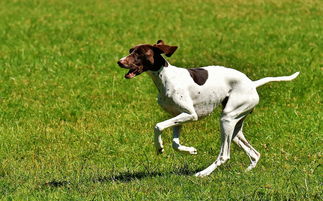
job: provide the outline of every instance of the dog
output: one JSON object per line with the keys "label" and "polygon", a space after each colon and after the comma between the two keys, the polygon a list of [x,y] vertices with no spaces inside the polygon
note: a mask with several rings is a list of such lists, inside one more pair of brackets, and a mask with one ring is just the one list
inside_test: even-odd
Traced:
{"label": "dog", "polygon": [[130,70],[125,74],[125,78],[130,79],[146,71],[151,78],[159,91],[158,98],[158,103],[165,111],[171,114],[173,118],[157,123],[154,129],[154,141],[157,153],[160,154],[164,152],[163,144],[161,135],[163,130],[173,126],[173,141],[172,145],[175,150],[186,152],[190,154],[197,154],[197,150],[193,147],[188,147],[181,144],[179,140],[181,127],[185,122],[196,121],[211,114],[215,107],[222,104],[223,108],[220,121],[221,129],[221,147],[220,152],[216,160],[207,168],[194,175],[202,177],[209,175],[218,167],[230,159],[230,145],[232,140],[243,149],[250,159],[251,163],[246,170],[249,171],[255,167],[260,157],[260,153],[254,149],[246,139],[242,131],[243,126],[243,122],[248,114],[250,114],[259,101],[259,97],[256,88],[269,82],[278,81],[289,81],[294,79],[299,75],[299,71],[290,76],[274,77],[268,77],[255,81],[250,80],[246,75],[234,69],[218,66],[211,66],[187,69],[173,66],[161,55],[164,54],[169,57],[176,51],[177,46],[166,45],[162,40],[158,40],[155,45],[145,44],[137,45],[129,50],[129,55],[120,59],[117,63],[120,67]]}

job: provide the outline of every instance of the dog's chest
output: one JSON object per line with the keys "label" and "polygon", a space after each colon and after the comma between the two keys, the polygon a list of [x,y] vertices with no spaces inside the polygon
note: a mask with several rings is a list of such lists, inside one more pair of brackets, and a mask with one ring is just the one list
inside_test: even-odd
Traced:
{"label": "dog's chest", "polygon": [[181,110],[180,109],[174,102],[171,98],[165,96],[159,95],[158,98],[158,104],[167,112],[175,116],[181,113]]}
{"label": "dog's chest", "polygon": [[[179,104],[175,103],[179,101],[177,100],[176,102],[175,97],[175,93],[179,94],[179,92],[177,92],[173,89],[169,88],[163,88],[158,95],[158,104],[167,112],[175,116],[183,112],[183,106],[182,108]],[[184,100],[180,100],[182,105],[184,104],[185,106],[185,102]]]}

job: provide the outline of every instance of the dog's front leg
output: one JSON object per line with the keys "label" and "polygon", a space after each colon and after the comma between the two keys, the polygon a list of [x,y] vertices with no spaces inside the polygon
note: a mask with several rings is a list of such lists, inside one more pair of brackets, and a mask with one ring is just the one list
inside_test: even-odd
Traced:
{"label": "dog's front leg", "polygon": [[196,148],[192,147],[188,147],[180,144],[180,140],[179,140],[181,129],[182,126],[180,125],[176,126],[174,126],[173,129],[173,144],[172,142],[173,149],[178,151],[187,153],[192,154],[197,154],[197,152]]}
{"label": "dog's front leg", "polygon": [[170,127],[182,124],[183,123],[190,121],[194,121],[198,119],[197,114],[195,113],[190,114],[188,113],[182,113],[177,116],[173,118],[167,120],[156,124],[154,131],[154,140],[157,153],[158,154],[159,154],[163,153],[164,149],[163,148],[163,144],[161,136],[163,130]]}
{"label": "dog's front leg", "polygon": [[154,130],[154,141],[157,154],[162,154],[164,152],[163,143],[161,136],[161,132],[162,133],[157,127],[157,125]]}

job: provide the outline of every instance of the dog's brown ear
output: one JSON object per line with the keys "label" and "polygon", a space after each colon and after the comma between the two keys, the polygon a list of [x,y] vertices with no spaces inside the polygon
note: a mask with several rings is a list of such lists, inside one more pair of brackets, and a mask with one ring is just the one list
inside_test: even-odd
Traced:
{"label": "dog's brown ear", "polygon": [[165,45],[164,41],[162,40],[158,40],[156,44],[159,45]]}
{"label": "dog's brown ear", "polygon": [[153,46],[156,47],[160,52],[160,54],[164,54],[163,53],[168,57],[169,57],[175,52],[178,47],[177,46],[173,46],[165,45],[165,44],[162,40],[158,40],[157,42],[158,43]]}

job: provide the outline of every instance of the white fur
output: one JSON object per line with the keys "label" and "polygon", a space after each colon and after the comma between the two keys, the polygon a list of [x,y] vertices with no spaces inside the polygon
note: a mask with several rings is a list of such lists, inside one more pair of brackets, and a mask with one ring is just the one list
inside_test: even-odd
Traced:
{"label": "white fur", "polygon": [[151,77],[159,91],[158,102],[162,108],[174,116],[174,117],[165,121],[156,124],[154,139],[157,153],[162,153],[164,150],[161,135],[163,130],[173,126],[174,137],[173,138],[173,148],[179,151],[187,152],[191,154],[196,154],[197,150],[193,147],[187,147],[180,144],[179,140],[181,124],[191,121],[195,121],[212,113],[215,107],[222,103],[225,98],[229,98],[221,116],[221,149],[216,161],[204,170],[195,174],[197,176],[206,176],[212,173],[216,168],[230,159],[230,144],[232,140],[240,147],[244,150],[250,159],[251,163],[247,169],[250,170],[255,167],[261,155],[248,143],[242,132],[243,120],[259,102],[259,97],[255,88],[270,81],[288,81],[297,77],[298,72],[291,76],[282,77],[266,78],[256,81],[252,81],[244,74],[236,70],[219,66],[202,67],[208,71],[208,80],[201,86],[194,82],[187,69],[183,68],[179,68],[168,64],[168,67],[162,67],[158,72],[154,71],[147,71]]}

